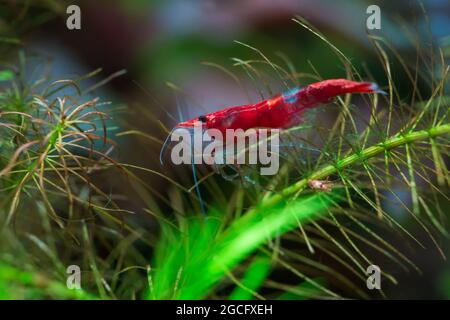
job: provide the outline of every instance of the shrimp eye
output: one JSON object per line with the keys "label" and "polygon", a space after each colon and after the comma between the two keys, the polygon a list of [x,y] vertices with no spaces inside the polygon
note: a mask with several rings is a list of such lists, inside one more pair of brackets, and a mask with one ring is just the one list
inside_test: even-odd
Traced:
{"label": "shrimp eye", "polygon": [[207,120],[206,116],[202,115],[203,116],[199,116],[198,119],[200,122],[205,123],[206,123]]}

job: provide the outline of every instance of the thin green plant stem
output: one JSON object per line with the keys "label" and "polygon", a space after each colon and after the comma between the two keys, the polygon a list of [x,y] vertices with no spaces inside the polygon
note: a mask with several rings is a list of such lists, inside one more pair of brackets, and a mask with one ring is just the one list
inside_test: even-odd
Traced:
{"label": "thin green plant stem", "polygon": [[[367,160],[392,149],[401,146],[418,141],[436,138],[436,137],[450,133],[450,124],[444,124],[427,130],[410,131],[409,133],[393,136],[385,141],[366,148],[357,153],[354,153],[338,161],[334,164],[327,165],[319,169],[307,177],[289,186],[275,194],[271,193],[267,193],[262,202],[258,207],[269,207],[278,203],[287,197],[294,195],[306,189],[309,181],[323,179],[357,163]],[[252,208],[249,213],[254,211]]]}

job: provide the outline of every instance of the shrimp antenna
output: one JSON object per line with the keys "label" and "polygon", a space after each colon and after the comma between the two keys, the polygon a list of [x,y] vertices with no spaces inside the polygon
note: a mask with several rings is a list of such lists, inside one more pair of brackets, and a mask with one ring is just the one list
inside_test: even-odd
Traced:
{"label": "shrimp antenna", "polygon": [[165,154],[166,148],[169,142],[170,142],[170,138],[172,134],[176,128],[176,127],[172,129],[166,138],[162,146],[160,153],[160,161],[161,165],[164,165],[163,160]]}
{"label": "shrimp antenna", "polygon": [[181,103],[180,103],[178,95],[175,92],[175,98],[177,107],[178,115],[180,121],[184,121],[184,119],[181,107]]}
{"label": "shrimp antenna", "polygon": [[206,212],[203,199],[202,198],[198,182],[198,180],[195,165],[192,157],[192,161],[191,163],[193,176],[196,192],[198,199],[199,199],[201,212],[204,217],[206,217]]}
{"label": "shrimp antenna", "polygon": [[[195,151],[194,149],[193,150],[193,152],[191,154],[191,165],[194,183],[196,191],[196,193],[200,203],[200,207],[201,211],[203,217],[206,217],[206,212],[203,199],[201,195],[200,189],[197,176],[196,168],[194,163]],[[194,148],[194,142],[193,139],[194,139],[192,136],[191,141],[192,149],[193,147]]]}
{"label": "shrimp antenna", "polygon": [[[172,129],[169,134],[165,140],[160,152],[160,162],[162,166],[163,164],[163,160],[166,148],[168,143],[169,143],[169,139],[176,128],[176,127]],[[175,97],[177,106],[177,110],[179,114],[179,120],[183,121],[183,118],[181,110],[180,105],[179,99],[177,94],[175,92]]]}

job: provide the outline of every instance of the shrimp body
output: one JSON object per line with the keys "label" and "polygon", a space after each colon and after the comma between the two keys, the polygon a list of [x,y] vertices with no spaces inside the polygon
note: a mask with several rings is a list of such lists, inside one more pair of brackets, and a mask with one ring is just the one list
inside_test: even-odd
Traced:
{"label": "shrimp body", "polygon": [[369,82],[357,82],[344,79],[331,79],[311,84],[302,88],[295,88],[266,100],[261,101],[255,104],[250,104],[231,107],[207,114],[198,117],[178,124],[176,128],[191,128],[197,123],[202,123],[202,129],[216,129],[222,132],[225,137],[226,129],[240,129],[245,130],[253,128],[285,129],[296,125],[302,122],[302,115],[305,110],[317,107],[321,104],[329,102],[337,96],[348,93],[383,93],[376,84]]}
{"label": "shrimp body", "polygon": [[[294,126],[302,122],[302,116],[304,111],[318,106],[329,101],[339,95],[349,93],[370,93],[381,92],[376,84],[368,82],[357,82],[344,79],[332,79],[311,84],[302,88],[295,88],[266,100],[261,101],[255,104],[250,104],[231,107],[207,114],[198,117],[178,124],[172,131],[183,128],[186,129],[191,129],[201,124],[201,128],[205,130],[212,129],[219,130],[222,134],[222,138],[218,137],[216,138],[228,140],[226,136],[228,129],[240,130],[257,129],[263,128],[270,129],[286,129]],[[192,156],[192,171],[197,194],[201,205],[201,212],[206,216],[206,210],[204,206],[199,187],[194,162],[194,158]],[[170,134],[164,143],[160,153],[160,160],[163,164],[163,156],[164,150],[169,140]],[[326,191],[329,185],[321,184],[320,187]]]}

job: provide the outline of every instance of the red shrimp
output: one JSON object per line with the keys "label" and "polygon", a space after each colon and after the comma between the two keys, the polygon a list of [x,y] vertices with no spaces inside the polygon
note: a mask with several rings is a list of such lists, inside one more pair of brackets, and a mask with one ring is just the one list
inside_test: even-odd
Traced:
{"label": "red shrimp", "polygon": [[[264,128],[269,129],[287,129],[301,123],[303,119],[302,114],[307,110],[329,102],[334,98],[340,95],[350,93],[385,93],[379,89],[377,84],[369,82],[359,82],[343,79],[331,79],[311,84],[302,88],[295,88],[266,100],[261,101],[255,104],[250,104],[231,107],[197,117],[187,121],[179,123],[173,130],[184,128],[187,129],[192,129],[197,125],[201,124],[202,129],[206,130],[211,129],[218,129],[226,140],[226,129],[243,130]],[[202,214],[206,213],[200,192],[193,162],[192,163],[192,169],[198,197],[200,201]],[[170,134],[163,145],[160,155],[160,160],[163,164],[163,154],[166,146],[169,141]]]}
{"label": "red shrimp", "polygon": [[330,101],[337,96],[348,93],[385,93],[379,89],[377,84],[369,82],[357,82],[344,79],[331,79],[311,84],[302,88],[295,88],[266,100],[261,101],[255,104],[250,104],[231,107],[207,114],[198,117],[178,124],[175,128],[193,128],[195,124],[202,123],[202,129],[218,129],[225,137],[226,129],[241,129],[245,130],[253,128],[282,129],[286,129],[302,123],[302,115],[305,110],[313,108]]}

